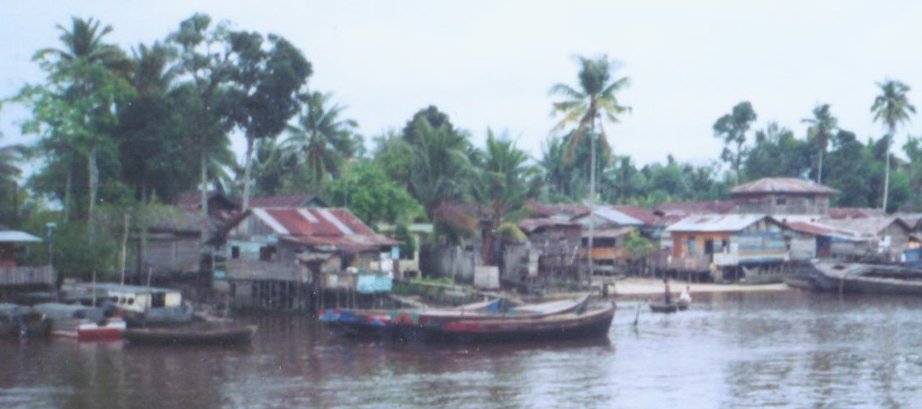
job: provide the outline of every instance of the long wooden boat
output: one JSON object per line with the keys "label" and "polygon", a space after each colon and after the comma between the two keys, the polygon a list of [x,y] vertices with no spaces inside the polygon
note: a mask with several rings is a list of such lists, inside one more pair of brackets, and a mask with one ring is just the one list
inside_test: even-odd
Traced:
{"label": "long wooden boat", "polygon": [[74,305],[54,303],[44,303],[32,307],[37,311],[47,316],[51,323],[51,335],[73,338],[79,341],[110,340],[116,340],[121,339],[126,328],[126,323],[121,317],[114,315],[109,311],[96,307],[88,307],[80,305]]}
{"label": "long wooden boat", "polygon": [[201,344],[226,345],[250,343],[258,328],[256,325],[248,325],[231,322],[198,322],[182,326],[157,327],[141,328],[130,328],[126,330],[124,336],[129,343],[140,344],[180,345]]}
{"label": "long wooden boat", "polygon": [[813,263],[813,271],[794,280],[788,281],[789,285],[802,286],[818,291],[854,293],[922,295],[922,270],[896,265],[882,265],[851,263],[840,263],[820,261]]}
{"label": "long wooden boat", "polygon": [[45,314],[39,312],[28,306],[0,303],[0,337],[30,337],[45,336],[50,333],[50,322]]}
{"label": "long wooden boat", "polygon": [[424,341],[431,342],[472,343],[534,341],[538,340],[557,341],[581,339],[607,336],[616,308],[613,302],[603,307],[587,311],[577,311],[554,315],[528,318],[499,318],[488,320],[462,320],[446,323],[440,326],[430,326],[426,328],[427,335]]}

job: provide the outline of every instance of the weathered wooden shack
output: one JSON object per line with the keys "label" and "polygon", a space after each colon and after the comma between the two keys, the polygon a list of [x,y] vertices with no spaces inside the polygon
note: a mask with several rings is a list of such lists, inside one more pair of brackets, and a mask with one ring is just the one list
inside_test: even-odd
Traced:
{"label": "weathered wooden shack", "polygon": [[24,250],[24,244],[42,242],[41,239],[25,232],[5,229],[0,229],[0,300],[6,300],[18,291],[32,289],[50,289],[55,284],[55,276],[51,266],[46,265],[36,266],[26,266],[18,265],[16,261],[17,254]]}
{"label": "weathered wooden shack", "polygon": [[570,221],[569,218],[538,217],[525,219],[518,223],[519,228],[526,234],[529,244],[528,262],[526,266],[508,266],[504,270],[502,279],[508,281],[529,282],[553,280],[564,281],[578,279],[578,259],[582,236],[582,232],[580,224]]}
{"label": "weathered wooden shack", "polygon": [[671,258],[668,262],[670,269],[683,273],[707,276],[718,281],[727,278],[741,278],[741,267],[785,262],[788,258],[782,223],[766,215],[738,214],[726,214],[724,215],[701,215],[689,216],[665,229],[671,236],[673,241]]}
{"label": "weathered wooden shack", "polygon": [[784,178],[770,177],[735,186],[730,192],[737,206],[737,212],[742,214],[793,215],[826,215],[829,211],[830,197],[839,191],[811,181],[794,178]]}
{"label": "weathered wooden shack", "polygon": [[131,274],[142,278],[149,274],[155,277],[163,277],[169,275],[197,275],[204,271],[202,267],[209,265],[209,250],[203,247],[207,240],[202,240],[203,225],[210,235],[215,227],[210,220],[202,218],[199,212],[176,206],[162,208],[148,216],[145,233],[136,228],[131,238],[134,244],[137,260]]}
{"label": "weathered wooden shack", "polygon": [[841,241],[832,243],[832,256],[840,258],[875,260],[889,262],[900,261],[903,251],[919,246],[918,240],[912,233],[912,227],[899,217],[891,216],[878,216],[865,218],[847,219],[838,219],[826,218],[818,221],[823,224],[839,230],[847,231],[864,240],[858,241]]}
{"label": "weathered wooden shack", "polygon": [[226,259],[223,273],[226,283],[226,290],[236,307],[293,310],[307,310],[319,306],[327,295],[338,297],[342,294],[349,297],[358,288],[363,275],[384,275],[390,278],[397,266],[393,263],[394,248],[401,243],[390,238],[377,234],[346,209],[308,208],[252,208],[227,227],[223,248]]}

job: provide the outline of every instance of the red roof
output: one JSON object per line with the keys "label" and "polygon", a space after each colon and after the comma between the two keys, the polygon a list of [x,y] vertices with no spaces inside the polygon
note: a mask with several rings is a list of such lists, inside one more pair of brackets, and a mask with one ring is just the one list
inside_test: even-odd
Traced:
{"label": "red roof", "polygon": [[390,245],[398,245],[398,241],[376,233],[350,212],[346,209],[326,208],[253,208],[250,213],[258,218],[283,239],[311,245],[330,245],[349,250],[363,250]]}
{"label": "red roof", "polygon": [[775,192],[786,193],[817,194],[821,194],[830,195],[838,192],[837,190],[811,181],[794,178],[763,178],[755,181],[736,186],[730,192],[735,195],[742,194],[775,193]]}

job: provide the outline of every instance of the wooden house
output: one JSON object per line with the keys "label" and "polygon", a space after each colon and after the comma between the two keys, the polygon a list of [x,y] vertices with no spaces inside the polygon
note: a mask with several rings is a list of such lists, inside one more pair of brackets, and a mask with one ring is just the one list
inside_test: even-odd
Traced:
{"label": "wooden house", "polygon": [[867,245],[868,239],[850,231],[836,228],[810,219],[791,218],[784,220],[786,245],[791,260],[809,260],[815,258],[832,258],[837,255],[841,257],[846,253],[851,252],[850,248],[859,248]]}
{"label": "wooden house", "polygon": [[279,195],[256,197],[251,197],[249,201],[249,208],[325,208],[330,206],[321,198],[313,194],[304,193],[300,194]]}
{"label": "wooden house", "polygon": [[739,279],[741,266],[777,263],[785,262],[788,258],[784,234],[784,227],[782,223],[767,215],[737,214],[697,215],[687,217],[665,229],[671,236],[673,244],[669,268],[679,272],[710,274],[712,279],[719,280],[731,274]]}
{"label": "wooden house", "polygon": [[179,274],[198,274],[204,271],[201,267],[209,265],[208,252],[201,237],[203,226],[211,233],[215,230],[209,219],[203,219],[198,211],[190,210],[179,207],[166,207],[152,216],[148,222],[146,236],[143,241],[139,231],[132,235],[138,259],[133,270],[140,283],[148,273],[156,277]]}
{"label": "wooden house", "polygon": [[0,229],[0,299],[9,298],[12,294],[21,289],[30,289],[47,288],[53,286],[55,282],[55,276],[51,266],[46,265],[40,266],[26,266],[18,265],[16,259],[17,253],[24,250],[23,244],[41,242],[41,239],[25,232],[12,230]]}
{"label": "wooden house", "polygon": [[765,178],[736,186],[730,192],[737,206],[737,212],[742,214],[795,215],[827,215],[830,207],[830,197],[838,191],[829,187],[815,183],[811,181],[794,178]]}
{"label": "wooden house", "polygon": [[525,219],[518,223],[519,228],[527,235],[530,251],[527,266],[510,267],[503,270],[504,280],[517,281],[551,278],[576,279],[578,271],[575,267],[582,239],[582,230],[580,224],[570,221],[569,218],[539,217]]}
{"label": "wooden house", "polygon": [[891,216],[880,216],[852,219],[839,219],[825,218],[818,222],[836,229],[850,232],[864,240],[858,241],[833,243],[831,252],[833,257],[853,259],[874,259],[891,262],[900,260],[904,251],[919,246],[919,239],[913,235],[912,227],[899,217]]}
{"label": "wooden house", "polygon": [[346,209],[320,208],[252,208],[227,227],[223,249],[226,259],[223,274],[228,285],[227,290],[237,306],[276,309],[308,309],[317,305],[311,305],[311,294],[326,291],[355,291],[362,273],[392,275],[396,267],[392,255],[399,241],[377,234]]}

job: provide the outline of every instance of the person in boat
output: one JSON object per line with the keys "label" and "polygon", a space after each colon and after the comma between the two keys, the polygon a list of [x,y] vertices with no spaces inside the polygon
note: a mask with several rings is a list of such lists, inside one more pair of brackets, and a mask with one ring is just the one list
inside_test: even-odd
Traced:
{"label": "person in boat", "polygon": [[688,305],[692,302],[692,299],[690,293],[690,285],[687,285],[680,295],[678,300],[680,303]]}
{"label": "person in boat", "polygon": [[666,305],[671,305],[672,303],[672,296],[669,282],[668,278],[664,278],[663,283],[664,281],[665,290],[664,297],[664,301]]}

